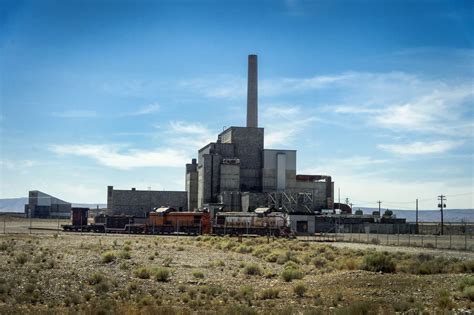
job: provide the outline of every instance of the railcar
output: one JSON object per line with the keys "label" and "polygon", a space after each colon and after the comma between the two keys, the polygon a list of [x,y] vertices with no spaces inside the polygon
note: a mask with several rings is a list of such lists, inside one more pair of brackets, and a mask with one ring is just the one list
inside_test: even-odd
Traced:
{"label": "railcar", "polygon": [[279,236],[286,230],[287,222],[286,215],[280,212],[275,211],[271,208],[258,208],[253,212],[221,212],[217,213],[212,229],[213,234],[222,235],[230,234],[233,235],[249,234],[264,235],[270,235]]}

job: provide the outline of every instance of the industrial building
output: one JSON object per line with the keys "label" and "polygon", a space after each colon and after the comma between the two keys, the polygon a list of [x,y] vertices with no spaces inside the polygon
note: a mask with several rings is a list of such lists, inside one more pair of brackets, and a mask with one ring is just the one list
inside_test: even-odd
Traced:
{"label": "industrial building", "polygon": [[71,203],[64,201],[40,191],[35,190],[33,191],[29,191],[29,195],[28,204],[25,205],[25,214],[27,217],[38,218],[69,218],[71,213]]}
{"label": "industrial building", "polygon": [[134,187],[129,190],[115,190],[112,185],[107,187],[107,208],[109,214],[124,214],[144,217],[155,208],[159,208],[165,206],[174,208],[180,211],[187,211],[187,191],[164,191],[142,190],[136,190]]}
{"label": "industrial building", "polygon": [[299,175],[296,168],[297,158],[297,150],[264,149],[264,129],[258,126],[258,68],[256,55],[248,55],[247,119],[246,127],[230,127],[218,135],[216,141],[208,144],[199,150],[196,158],[186,165],[185,191],[167,191],[135,190],[117,190],[109,186],[107,192],[107,206],[111,214],[126,214],[142,216],[157,207],[172,207],[181,211],[191,211],[204,208],[226,211],[252,211],[258,207],[273,207],[288,212],[296,212],[313,213],[322,209],[333,209],[334,186],[330,176],[320,175]]}
{"label": "industrial building", "polygon": [[297,150],[264,149],[264,129],[258,126],[258,64],[256,55],[249,55],[248,60],[247,117],[247,127],[230,127],[218,135],[216,142],[209,143],[198,151],[198,158],[186,165],[186,187],[188,202],[187,208],[191,210],[208,207],[221,207],[225,211],[251,211],[260,206],[273,207],[289,212],[302,212],[311,213],[333,207],[333,196],[334,186],[330,176],[320,175],[298,175],[296,167],[297,159]]}

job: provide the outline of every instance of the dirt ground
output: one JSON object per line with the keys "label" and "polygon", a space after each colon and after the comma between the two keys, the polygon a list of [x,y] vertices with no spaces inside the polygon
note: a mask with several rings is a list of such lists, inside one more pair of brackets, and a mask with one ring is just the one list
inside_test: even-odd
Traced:
{"label": "dirt ground", "polygon": [[[396,262],[396,269],[388,272],[376,272],[364,270],[363,263],[375,250],[366,245],[349,243],[317,244],[294,240],[275,239],[267,243],[267,238],[245,239],[222,237],[197,237],[72,234],[50,234],[8,234],[0,236],[0,314],[34,313],[135,314],[248,314],[260,313],[271,314],[348,314],[411,312],[431,313],[442,310],[470,313],[472,303],[467,290],[460,288],[460,283],[473,280],[468,274],[473,271],[466,266],[474,265],[471,253],[447,253],[453,257],[437,258],[430,256],[431,252],[413,252],[413,248],[396,248],[387,258]],[[298,274],[295,279],[285,280],[284,273],[290,269]],[[415,265],[433,261],[427,272]],[[432,272],[433,265],[441,264],[447,267]],[[375,246],[376,250],[393,250],[390,246],[386,248]]]}

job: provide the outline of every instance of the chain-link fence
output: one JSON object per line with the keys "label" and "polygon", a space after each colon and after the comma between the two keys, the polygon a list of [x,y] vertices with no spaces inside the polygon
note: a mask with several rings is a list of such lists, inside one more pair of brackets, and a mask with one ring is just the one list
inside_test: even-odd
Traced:
{"label": "chain-link fence", "polygon": [[70,219],[43,219],[27,218],[9,215],[0,215],[0,233],[7,234],[42,234],[61,233],[63,229],[62,229],[61,225],[70,224]]}
{"label": "chain-link fence", "polygon": [[305,238],[317,241],[354,242],[378,245],[420,247],[434,249],[448,249],[474,251],[474,224],[470,223],[445,223],[442,230],[439,223],[421,223],[419,224],[402,225],[392,224],[335,224],[332,228],[328,228],[322,232],[318,232]]}

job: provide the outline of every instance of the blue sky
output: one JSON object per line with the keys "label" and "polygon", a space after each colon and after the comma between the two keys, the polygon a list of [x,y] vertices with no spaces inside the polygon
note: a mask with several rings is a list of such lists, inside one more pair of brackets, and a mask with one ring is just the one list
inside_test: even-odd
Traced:
{"label": "blue sky", "polygon": [[349,198],[357,206],[377,206],[376,201],[381,199],[383,208],[413,208],[415,199],[420,198],[420,208],[435,209],[439,193],[448,195],[447,208],[474,208],[473,40],[474,21],[472,3],[468,1],[154,1],[2,1],[0,5],[0,107],[1,175],[0,198],[27,196],[28,190],[38,189],[72,202],[106,202],[106,185],[122,188],[184,190],[184,163],[196,156],[197,149],[209,142],[226,126],[245,124],[247,54],[259,55],[259,87],[260,123],[265,129],[267,148],[298,149],[298,173],[331,174],[342,199]]}

